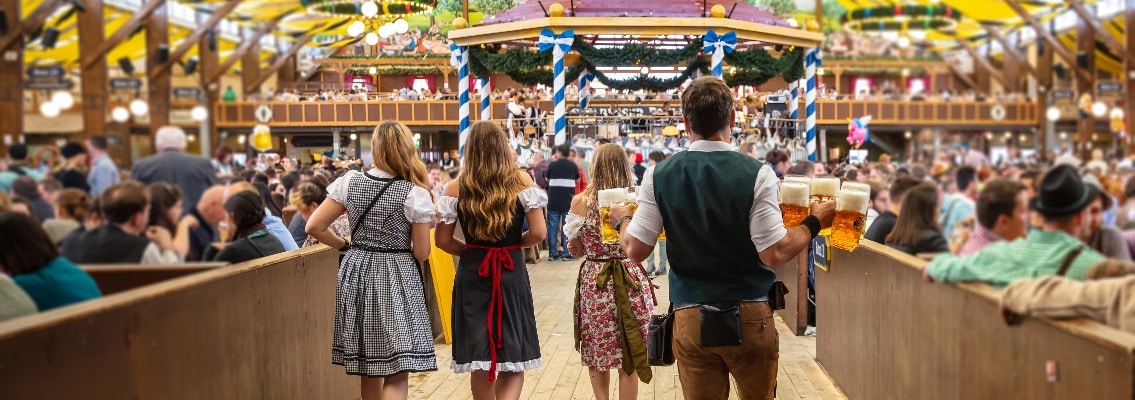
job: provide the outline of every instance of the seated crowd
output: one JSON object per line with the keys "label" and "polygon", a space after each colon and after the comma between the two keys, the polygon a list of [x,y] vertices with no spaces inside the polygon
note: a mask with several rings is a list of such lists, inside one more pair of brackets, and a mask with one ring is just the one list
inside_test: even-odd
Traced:
{"label": "seated crowd", "polygon": [[[348,170],[328,164],[300,169],[287,162],[246,170],[213,163],[208,159],[186,153],[186,136],[179,128],[166,127],[156,133],[156,155],[137,161],[130,172],[120,171],[106,154],[106,140],[95,136],[85,146],[74,142],[62,147],[70,159],[81,153],[84,162],[60,164],[74,168],[52,168],[28,160],[28,148],[20,143],[9,147],[8,156],[0,166],[0,267],[0,321],[100,297],[100,290],[93,278],[78,265],[109,264],[134,264],[151,265],[203,262],[240,263],[317,243],[304,233],[305,221],[326,196],[326,188]],[[331,228],[343,236],[347,225],[345,216]],[[290,203],[297,211],[288,225],[283,210]]]}

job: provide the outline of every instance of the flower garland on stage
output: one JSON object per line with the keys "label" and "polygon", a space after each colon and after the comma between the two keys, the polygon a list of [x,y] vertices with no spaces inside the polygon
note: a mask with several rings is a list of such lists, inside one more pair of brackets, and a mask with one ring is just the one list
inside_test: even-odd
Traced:
{"label": "flower garland on stage", "polygon": [[[664,91],[678,88],[696,72],[708,73],[709,62],[699,57],[704,43],[699,37],[681,49],[657,49],[634,42],[620,48],[597,48],[582,41],[576,41],[571,47],[579,56],[579,62],[565,71],[565,79],[573,82],[585,69],[595,76],[602,84],[617,90],[637,90]],[[474,76],[483,77],[496,73],[504,73],[522,85],[552,84],[553,75],[549,67],[551,63],[551,51],[541,52],[519,47],[513,47],[503,51],[494,46],[470,47],[470,70]],[[755,48],[735,51],[724,58],[733,71],[725,76],[726,82],[731,86],[758,86],[777,76],[781,76],[787,81],[799,80],[804,74],[803,61],[804,49],[792,47],[777,57],[764,48]],[[607,66],[671,66],[685,61],[689,63],[678,77],[663,79],[642,75],[626,79],[614,79],[597,70],[596,65]]]}

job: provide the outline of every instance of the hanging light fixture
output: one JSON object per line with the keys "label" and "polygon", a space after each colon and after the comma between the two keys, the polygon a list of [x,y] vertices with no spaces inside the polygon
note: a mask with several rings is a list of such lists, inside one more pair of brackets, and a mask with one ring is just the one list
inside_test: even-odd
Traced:
{"label": "hanging light fixture", "polygon": [[379,35],[378,35],[373,32],[370,32],[366,34],[365,38],[365,42],[369,45],[373,46],[378,44],[379,40]]}
{"label": "hanging light fixture", "polygon": [[72,95],[69,91],[57,91],[52,94],[51,101],[53,103],[61,110],[67,110],[73,107],[74,103],[74,99]]}
{"label": "hanging light fixture", "polygon": [[113,120],[120,123],[128,121],[130,118],[130,113],[128,109],[120,105],[114,108],[111,113],[111,116]]}
{"label": "hanging light fixture", "polygon": [[369,71],[370,75],[376,75],[377,73],[377,68],[373,66],[369,68]]}
{"label": "hanging light fixture", "polygon": [[361,21],[356,21],[349,25],[347,31],[349,36],[353,37],[357,37],[365,32],[367,26]]}
{"label": "hanging light fixture", "polygon": [[402,34],[408,32],[408,22],[404,19],[400,18],[392,23],[397,33]]}
{"label": "hanging light fixture", "polygon": [[1107,106],[1104,102],[1100,101],[1096,101],[1092,106],[1091,110],[1093,115],[1098,118],[1102,117],[1106,115],[1108,110]]}
{"label": "hanging light fixture", "polygon": [[651,69],[647,66],[643,66],[640,70],[641,74],[645,75],[649,74],[650,70]]}
{"label": "hanging light fixture", "polygon": [[378,6],[374,1],[369,1],[364,3],[360,6],[360,10],[363,16],[367,18],[372,18],[376,16],[378,12]]}
{"label": "hanging light fixture", "polygon": [[1060,119],[1061,113],[1060,109],[1055,106],[1050,106],[1046,112],[1046,116],[1049,121],[1056,121]]}
{"label": "hanging light fixture", "polygon": [[42,115],[48,118],[54,118],[60,116],[60,107],[51,101],[46,101],[41,103],[39,109]]}
{"label": "hanging light fixture", "polygon": [[208,116],[208,112],[206,108],[202,105],[198,105],[193,107],[191,111],[191,116],[193,120],[197,121],[201,121],[205,120]]}
{"label": "hanging light fixture", "polygon": [[140,99],[133,99],[129,104],[129,110],[134,116],[139,117],[148,114],[149,110],[149,106],[144,100]]}
{"label": "hanging light fixture", "polygon": [[386,38],[391,36],[396,33],[393,25],[389,24],[383,24],[378,30],[378,35],[382,37],[382,38]]}

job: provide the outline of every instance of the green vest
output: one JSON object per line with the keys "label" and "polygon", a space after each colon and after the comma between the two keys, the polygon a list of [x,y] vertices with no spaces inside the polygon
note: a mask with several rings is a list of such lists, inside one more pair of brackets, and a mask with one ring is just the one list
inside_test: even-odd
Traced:
{"label": "green vest", "polygon": [[736,152],[728,151],[707,152],[687,151],[675,155],[655,167],[653,178],[655,198],[662,217],[667,237],[667,248],[671,272],[669,280],[671,302],[692,303],[746,300],[755,300],[766,296],[776,278],[776,274],[761,261],[750,236],[749,225],[755,182],[763,163]]}

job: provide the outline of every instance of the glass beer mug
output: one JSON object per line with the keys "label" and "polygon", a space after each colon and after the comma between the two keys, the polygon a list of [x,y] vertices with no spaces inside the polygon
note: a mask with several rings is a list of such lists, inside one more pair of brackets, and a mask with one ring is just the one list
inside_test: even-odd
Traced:
{"label": "glass beer mug", "polygon": [[800,225],[810,212],[809,207],[809,197],[810,189],[809,185],[798,181],[786,181],[781,185],[780,194],[780,207],[782,212],[784,225],[788,228],[794,227]]}
{"label": "glass beer mug", "polygon": [[598,191],[598,204],[600,216],[601,239],[604,244],[614,244],[619,242],[619,233],[610,222],[610,208],[615,205],[618,205],[626,201],[628,197],[628,192],[626,188],[616,188],[612,189],[606,189]]}
{"label": "glass beer mug", "polygon": [[866,216],[869,200],[869,192],[854,188],[845,188],[839,192],[836,201],[836,212],[828,245],[844,250],[853,251],[857,248],[865,230],[867,220]]}
{"label": "glass beer mug", "polygon": [[[840,179],[829,176],[820,176],[812,179],[810,189],[810,204],[819,204],[835,200],[840,188]],[[831,233],[831,228],[821,230],[820,235],[828,237]]]}

